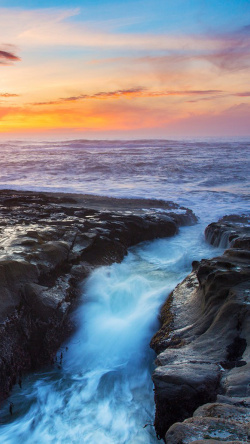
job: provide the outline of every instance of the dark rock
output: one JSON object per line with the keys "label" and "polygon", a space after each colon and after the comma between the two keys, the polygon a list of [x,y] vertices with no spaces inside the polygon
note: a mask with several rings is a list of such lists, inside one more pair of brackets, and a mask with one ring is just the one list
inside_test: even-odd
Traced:
{"label": "dark rock", "polygon": [[32,313],[33,319],[38,318],[45,322],[49,319],[52,319],[55,315],[61,323],[71,303],[66,302],[64,296],[62,292],[58,291],[56,287],[50,289],[36,284],[29,283],[24,286],[23,291],[23,296]]}
{"label": "dark rock", "polygon": [[[223,248],[227,248],[229,245],[232,246],[232,242],[238,239],[240,243],[244,242],[246,249],[249,249],[250,237],[250,218],[246,216],[229,215],[231,216],[226,216],[221,219],[216,223],[213,223],[208,226],[205,231],[205,236],[208,242],[215,246],[220,246]],[[248,241],[244,238],[247,237]],[[236,243],[236,249],[237,247],[237,241]]]}
{"label": "dark rock", "polygon": [[26,261],[6,260],[2,260],[0,263],[0,304],[0,322],[2,322],[15,311],[15,308],[20,304],[21,300],[21,291],[22,285],[26,282],[30,280],[37,283],[38,277],[38,271],[35,265],[30,264]]}
{"label": "dark rock", "polygon": [[223,442],[245,443],[249,441],[249,429],[247,424],[240,424],[233,419],[231,420],[226,420],[223,418],[212,417],[201,418],[198,417],[185,420],[183,423],[176,423],[169,429],[166,435],[166,440],[167,444],[185,444],[197,442],[203,443],[212,442],[210,443]]}
{"label": "dark rock", "polygon": [[250,386],[250,297],[249,228],[241,220],[234,223],[228,219],[209,226],[205,235],[216,245],[233,235],[230,246],[223,256],[193,264],[193,272],[176,287],[163,307],[161,313],[161,328],[152,339],[151,345],[158,354],[156,362],[158,366],[153,374],[156,407],[155,426],[157,435],[168,444],[203,442],[249,442]]}
{"label": "dark rock", "polygon": [[165,435],[166,431],[177,419],[181,421],[190,416],[190,412],[194,412],[200,405],[209,402],[215,401],[220,377],[220,371],[216,364],[200,362],[185,362],[181,361],[175,365],[170,364],[163,367],[158,367],[154,373],[155,395],[156,410],[155,423],[157,435],[161,438]]}

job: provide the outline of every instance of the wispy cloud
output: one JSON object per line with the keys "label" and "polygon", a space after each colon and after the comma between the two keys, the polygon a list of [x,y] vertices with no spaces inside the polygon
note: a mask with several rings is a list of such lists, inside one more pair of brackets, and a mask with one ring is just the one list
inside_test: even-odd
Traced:
{"label": "wispy cloud", "polygon": [[[119,57],[107,57],[106,64],[116,60],[121,64],[123,52],[129,50],[132,58],[134,51],[140,51],[142,62],[144,55],[149,62],[156,63],[162,62],[168,65],[168,72],[173,67],[184,65],[189,67],[201,63],[207,62],[220,70],[235,71],[250,68],[250,26],[248,25],[232,32],[216,33],[212,32],[195,35],[191,33],[176,33],[175,35],[166,33],[159,34],[140,32],[135,34],[118,32],[116,28],[111,26],[109,30],[96,22],[89,23],[80,18],[76,21],[71,18],[80,13],[78,9],[59,10],[55,9],[27,10],[0,8],[0,28],[5,37],[26,49],[46,47],[51,48],[63,47],[66,51],[72,48],[89,48],[107,51],[119,51]],[[0,63],[20,60],[13,52],[1,51]],[[100,63],[97,59],[91,63]]]}
{"label": "wispy cloud", "polygon": [[217,100],[220,96],[221,98],[225,97],[225,95],[221,95],[217,94],[219,95],[212,95],[208,97],[204,97],[196,99],[191,100],[187,100],[186,103],[194,103],[206,101],[210,101]]}
{"label": "wispy cloud", "polygon": [[0,93],[0,97],[4,98],[19,97],[19,94],[9,93]]}
{"label": "wispy cloud", "polygon": [[[51,8],[39,10],[27,10],[0,8],[0,27],[8,39],[9,37],[20,45],[25,45],[25,47],[49,47],[58,46],[69,47],[122,49],[150,51],[155,50],[175,51],[181,54],[194,54],[197,52],[212,51],[216,49],[222,51],[225,46],[225,39],[228,40],[228,36],[222,34],[214,37],[214,34],[203,34],[197,35],[177,33],[175,35],[166,33],[159,34],[151,32],[126,33],[118,32],[115,25],[108,30],[105,26],[101,26],[98,22],[89,23],[82,20],[75,21],[70,19],[80,13],[79,9],[60,10]],[[245,34],[248,34],[248,27],[246,27]]]}
{"label": "wispy cloud", "polygon": [[204,58],[219,68],[223,70],[238,70],[245,69],[250,67],[250,25],[247,25],[232,32],[228,32],[214,36],[215,41],[222,41],[223,45],[219,47],[215,47],[214,50],[209,53],[204,55]]}
{"label": "wispy cloud", "polygon": [[102,100],[126,98],[135,98],[144,97],[148,98],[153,97],[182,96],[193,96],[208,95],[223,92],[220,90],[186,90],[154,91],[150,91],[143,87],[134,87],[136,88],[125,89],[121,89],[113,91],[106,92],[102,91],[94,94],[81,94],[74,96],[61,98],[55,101],[37,102],[33,103],[33,105],[54,105],[59,104],[65,102],[73,102],[81,100],[87,100],[91,99],[98,100]]}
{"label": "wispy cloud", "polygon": [[246,91],[244,92],[239,92],[234,94],[234,96],[241,97],[250,97],[250,91]]}
{"label": "wispy cloud", "polygon": [[235,45],[237,46],[225,48],[221,51],[216,51],[206,55],[202,57],[211,63],[221,70],[234,71],[238,71],[244,69],[250,68],[250,47],[242,47]]}
{"label": "wispy cloud", "polygon": [[141,87],[136,87],[134,88],[117,90],[109,92],[98,92],[92,95],[86,94],[81,94],[77,96],[69,97],[59,99],[62,101],[74,101],[84,99],[106,99],[113,98],[130,97],[134,97],[139,96],[143,94],[145,90],[145,88]]}
{"label": "wispy cloud", "polygon": [[174,90],[172,91],[155,91],[149,92],[147,96],[149,97],[153,97],[162,96],[162,97],[167,96],[190,96],[195,95],[193,96],[207,95],[224,92],[220,90]]}
{"label": "wispy cloud", "polygon": [[3,50],[0,50],[0,64],[3,65],[8,65],[13,62],[20,61],[21,59],[16,55],[12,52],[7,51]]}
{"label": "wispy cloud", "polygon": [[[245,98],[250,97],[250,91],[246,91],[234,93],[223,93],[223,91],[217,91],[218,93],[222,93],[224,94],[220,94],[212,95],[208,97],[204,97],[191,100],[188,100],[187,103],[194,103],[202,101],[215,100],[219,99],[217,98],[234,97],[243,97],[241,98],[247,97]],[[214,92],[216,92],[215,90]]]}

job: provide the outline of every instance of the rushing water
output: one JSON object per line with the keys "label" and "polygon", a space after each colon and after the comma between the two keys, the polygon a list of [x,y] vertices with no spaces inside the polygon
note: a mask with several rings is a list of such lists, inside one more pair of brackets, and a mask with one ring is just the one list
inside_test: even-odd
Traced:
{"label": "rushing water", "polygon": [[[247,198],[249,150],[248,143],[214,144],[191,144],[163,142],[96,143],[82,142],[49,145],[40,143],[27,146],[19,143],[2,146],[3,157],[6,161],[8,148],[12,154],[1,178],[2,187],[27,188],[48,189],[49,185],[54,190],[104,194],[120,196],[165,198],[188,204],[200,215],[200,223],[196,226],[182,228],[177,236],[139,245],[131,250],[123,262],[95,270],[83,285],[81,306],[74,315],[78,328],[76,333],[58,353],[57,364],[51,369],[26,377],[21,390],[17,385],[1,411],[0,442],[6,444],[84,443],[97,444],[152,444],[157,442],[152,425],[154,414],[153,390],[151,378],[154,356],[148,345],[152,336],[158,327],[157,316],[160,306],[173,288],[190,270],[192,261],[218,254],[220,250],[206,244],[202,233],[206,224],[227,212],[240,212],[249,210]],[[14,402],[13,415],[9,415],[9,402]],[[42,169],[45,176],[39,175]]]}

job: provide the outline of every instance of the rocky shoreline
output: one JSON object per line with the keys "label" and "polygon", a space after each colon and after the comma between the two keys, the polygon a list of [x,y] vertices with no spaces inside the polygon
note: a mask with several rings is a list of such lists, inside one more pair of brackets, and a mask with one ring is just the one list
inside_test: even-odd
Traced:
{"label": "rocky shoreline", "polygon": [[0,300],[0,400],[5,399],[16,382],[21,386],[23,373],[33,370],[53,361],[56,352],[64,339],[75,329],[71,324],[69,314],[76,305],[80,291],[79,284],[95,266],[121,262],[129,247],[142,241],[151,240],[158,237],[167,237],[176,234],[180,225],[195,224],[196,218],[192,211],[180,207],[172,202],[132,199],[117,199],[75,194],[43,193],[2,190],[0,194],[0,283],[1,287]]}
{"label": "rocky shoreline", "polygon": [[156,361],[157,367],[153,375],[156,408],[155,425],[157,436],[168,444],[209,443],[236,443],[250,442],[250,429],[249,425],[250,409],[250,226],[248,217],[228,216],[208,226],[205,232],[206,239],[214,245],[229,246],[222,256],[193,263],[193,271],[174,290],[162,308],[161,313],[161,328],[152,339],[151,345],[158,355]]}
{"label": "rocky shoreline", "polygon": [[[96,266],[120,262],[126,254],[129,247],[143,241],[172,236],[178,232],[179,226],[195,224],[197,220],[193,212],[170,202],[134,199],[117,199],[75,194],[43,193],[2,190],[0,194],[0,280],[1,286],[0,309],[0,401],[7,397],[13,385],[17,383],[21,386],[23,373],[36,369],[53,361],[56,353],[62,342],[75,329],[68,316],[77,305],[80,293],[80,284]],[[207,241],[216,246],[228,247],[222,256],[193,263],[193,271],[174,289],[161,310],[161,327],[150,342],[157,355],[157,367],[153,375],[156,408],[155,425],[157,436],[168,444],[209,443],[227,442],[236,444],[249,441],[250,385],[250,325],[250,226],[248,217],[228,216],[208,226],[205,233]]]}

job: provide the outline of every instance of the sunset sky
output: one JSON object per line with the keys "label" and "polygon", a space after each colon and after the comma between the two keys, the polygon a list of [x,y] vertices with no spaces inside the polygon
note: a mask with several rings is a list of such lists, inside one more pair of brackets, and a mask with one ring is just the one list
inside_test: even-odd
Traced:
{"label": "sunset sky", "polygon": [[219,136],[234,137],[250,135],[250,0],[243,0],[132,0],[110,0],[36,1],[0,0],[0,136],[38,136],[108,138],[146,138]]}

